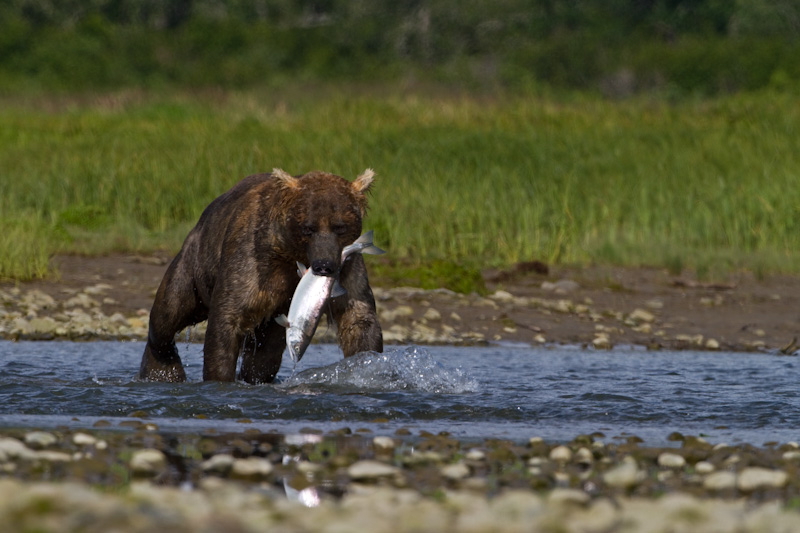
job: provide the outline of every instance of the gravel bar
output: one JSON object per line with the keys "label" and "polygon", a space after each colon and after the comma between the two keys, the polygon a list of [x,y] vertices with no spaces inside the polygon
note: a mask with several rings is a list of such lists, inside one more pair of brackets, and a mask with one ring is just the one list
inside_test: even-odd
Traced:
{"label": "gravel bar", "polygon": [[102,420],[91,431],[10,429],[0,431],[0,531],[92,532],[121,531],[300,531],[487,531],[621,532],[626,531],[800,531],[800,476],[800,446],[796,443],[767,443],[763,446],[712,444],[699,437],[671,434],[672,447],[648,447],[636,436],[606,438],[603,434],[581,435],[566,443],[550,443],[533,436],[528,443],[497,440],[459,441],[446,434],[376,435],[344,428],[325,434],[311,428],[289,435],[248,430],[234,434],[174,434],[161,432],[153,422],[126,421],[123,428]]}

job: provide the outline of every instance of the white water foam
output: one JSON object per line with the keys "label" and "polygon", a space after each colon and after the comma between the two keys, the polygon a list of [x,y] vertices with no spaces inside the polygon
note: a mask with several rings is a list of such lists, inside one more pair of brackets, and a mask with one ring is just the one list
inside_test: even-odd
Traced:
{"label": "white water foam", "polygon": [[292,388],[305,385],[318,385],[351,388],[355,391],[376,392],[405,390],[438,393],[456,394],[478,391],[478,382],[464,373],[460,368],[448,369],[435,359],[424,349],[413,346],[385,353],[364,352],[330,365],[305,370],[292,376],[283,383],[283,387]]}

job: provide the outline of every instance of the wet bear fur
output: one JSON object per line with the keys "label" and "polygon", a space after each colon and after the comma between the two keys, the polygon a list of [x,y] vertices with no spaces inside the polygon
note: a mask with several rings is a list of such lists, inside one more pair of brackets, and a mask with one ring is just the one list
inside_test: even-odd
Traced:
{"label": "wet bear fur", "polygon": [[249,176],[212,202],[205,210],[167,270],[157,291],[150,316],[149,333],[139,373],[140,379],[160,381],[184,381],[186,376],[175,342],[176,332],[208,319],[204,348],[203,380],[231,381],[235,380],[238,358],[242,357],[239,378],[250,383],[272,382],[279,369],[285,345],[285,329],[274,321],[274,317],[288,313],[290,300],[299,281],[296,262],[306,264],[317,275],[337,275],[347,294],[331,300],[330,315],[337,327],[338,340],[345,357],[367,350],[383,351],[382,332],[376,316],[375,303],[362,256],[354,253],[342,266],[341,255],[343,247],[354,242],[362,234],[362,220],[367,208],[367,194],[373,182],[374,173],[369,169],[351,182],[333,174],[317,171],[296,177],[276,168],[270,173]]}

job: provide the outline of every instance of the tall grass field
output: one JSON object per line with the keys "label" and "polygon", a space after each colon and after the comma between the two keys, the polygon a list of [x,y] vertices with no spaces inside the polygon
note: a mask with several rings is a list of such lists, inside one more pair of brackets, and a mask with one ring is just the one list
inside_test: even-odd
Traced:
{"label": "tall grass field", "polygon": [[312,89],[148,93],[134,90],[79,97],[7,96],[0,99],[0,278],[22,280],[48,275],[48,258],[57,253],[101,254],[111,252],[176,251],[206,205],[244,176],[279,167],[296,174],[319,168],[351,179],[369,166],[378,173],[365,226],[375,230],[376,243],[389,252],[392,265],[444,264],[474,269],[536,259],[552,263],[595,263],[667,267],[676,272],[688,267],[711,276],[745,268],[759,273],[800,271],[800,106],[795,95],[772,92],[673,103],[645,98],[614,102],[589,96],[471,95],[430,92],[407,95],[398,90],[341,86]]}

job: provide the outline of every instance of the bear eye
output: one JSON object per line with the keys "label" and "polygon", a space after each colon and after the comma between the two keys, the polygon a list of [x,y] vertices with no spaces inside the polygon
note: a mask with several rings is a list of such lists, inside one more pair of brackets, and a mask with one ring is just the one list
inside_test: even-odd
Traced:
{"label": "bear eye", "polygon": [[343,235],[348,232],[347,231],[348,229],[346,225],[340,224],[338,224],[333,226],[332,231],[337,235]]}
{"label": "bear eye", "polygon": [[306,225],[301,227],[301,231],[304,236],[311,236],[314,232],[314,228],[311,226]]}

